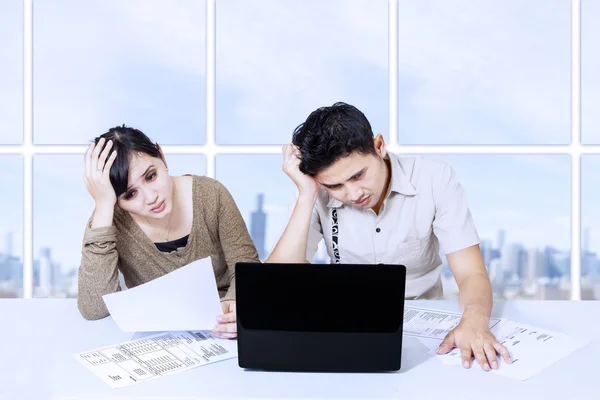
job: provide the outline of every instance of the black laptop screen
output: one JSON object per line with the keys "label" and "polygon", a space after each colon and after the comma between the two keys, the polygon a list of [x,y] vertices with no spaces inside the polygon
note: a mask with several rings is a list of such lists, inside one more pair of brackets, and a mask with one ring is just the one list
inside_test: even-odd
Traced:
{"label": "black laptop screen", "polygon": [[405,268],[401,266],[385,265],[254,264],[239,263],[236,268],[237,312],[239,321],[245,329],[324,332],[395,332],[400,329],[403,316],[405,281]]}

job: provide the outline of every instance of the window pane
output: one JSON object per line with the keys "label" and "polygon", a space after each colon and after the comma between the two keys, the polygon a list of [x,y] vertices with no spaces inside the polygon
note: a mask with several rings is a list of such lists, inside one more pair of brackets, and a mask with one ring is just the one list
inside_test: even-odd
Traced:
{"label": "window pane", "polygon": [[22,1],[16,0],[5,0],[0,3],[0,50],[0,96],[0,144],[22,144],[23,96],[23,18]]}
{"label": "window pane", "polygon": [[[93,212],[94,203],[83,182],[84,159],[82,155],[36,155],[34,161],[34,297],[77,297],[77,270],[80,263],[82,241],[86,223]],[[203,175],[205,170],[204,155],[172,155],[166,154],[170,175],[179,175],[187,173]]]}
{"label": "window pane", "polygon": [[568,143],[570,139],[570,37],[571,2],[562,0],[499,1],[495,0],[431,0],[421,1],[399,0],[399,142],[409,144],[497,144]]}
{"label": "window pane", "polygon": [[312,110],[342,100],[359,108],[369,118],[374,132],[387,135],[388,122],[388,5],[386,0],[304,0],[300,2],[273,0],[219,0],[217,5],[217,141],[221,144],[281,144],[290,142],[294,128],[305,120]]}
{"label": "window pane", "polygon": [[[570,299],[570,160],[568,156],[537,155],[515,156],[493,155],[444,155],[434,157],[446,161],[453,167],[465,190],[481,243],[482,252],[491,279],[495,297],[509,299],[515,298],[536,299]],[[457,298],[457,288],[444,256],[443,280],[445,295],[449,298]]]}
{"label": "window pane", "polygon": [[203,1],[189,0],[179,2],[135,0],[126,1],[114,0],[91,1],[65,0],[59,1],[41,0],[35,2],[34,17],[34,114],[35,124],[34,141],[39,144],[57,144],[88,143],[89,138],[107,131],[109,127],[124,124],[141,129],[161,144],[204,144],[205,120],[205,6]]}
{"label": "window pane", "polygon": [[582,279],[581,285],[582,295],[582,300],[587,300],[591,299],[600,300],[600,260],[598,252],[600,249],[600,236],[596,233],[600,232],[600,212],[598,205],[600,178],[598,171],[600,171],[600,156],[582,156],[582,196],[581,200],[582,210],[582,235],[581,239],[582,249],[582,263],[581,267]]}
{"label": "window pane", "polygon": [[[243,216],[250,233],[259,253],[260,258],[263,262],[273,249],[285,229],[295,202],[296,185],[281,171],[282,156],[276,155],[219,155],[216,159],[216,178],[228,188],[234,198],[239,209]],[[325,250],[321,245],[313,262],[328,263],[329,259]]]}
{"label": "window pane", "polygon": [[597,22],[600,18],[600,2],[596,1],[582,1],[582,43],[581,56],[582,82],[581,86],[582,104],[582,139],[583,143],[596,144],[600,143],[600,113],[598,109],[600,102],[600,57],[597,50],[600,45],[600,28]]}
{"label": "window pane", "polygon": [[2,202],[0,209],[0,233],[1,237],[0,248],[0,297],[23,297],[23,268],[22,264],[23,256],[23,162],[22,156],[2,155],[0,159],[0,185],[3,189]]}

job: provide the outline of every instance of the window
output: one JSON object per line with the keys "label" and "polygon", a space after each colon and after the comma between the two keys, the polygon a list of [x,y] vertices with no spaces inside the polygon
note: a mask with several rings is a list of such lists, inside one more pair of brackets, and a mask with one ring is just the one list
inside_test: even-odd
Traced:
{"label": "window", "polygon": [[0,155],[0,184],[3,189],[2,202],[0,209],[0,232],[1,236],[0,249],[0,298],[7,297],[22,297],[23,283],[23,158],[19,155]]}
{"label": "window", "polygon": [[[570,295],[570,199],[570,158],[564,155],[440,155],[436,157],[450,164],[454,169],[466,192],[471,212],[481,240],[480,247],[492,284],[494,296],[500,299],[524,298],[529,299],[568,299]],[[443,254],[444,266],[442,274],[445,296],[449,298],[457,297],[458,289]]]}
{"label": "window", "polygon": [[600,232],[600,211],[597,205],[598,193],[600,186],[600,176],[597,171],[600,171],[600,156],[596,155],[587,155],[582,157],[582,235],[581,280],[582,298],[600,300],[600,255],[598,251],[600,244],[598,232]]}
{"label": "window", "polygon": [[[10,0],[0,3],[0,88],[0,184],[9,189],[0,209],[0,296],[75,297],[82,233],[94,205],[82,182],[83,156],[91,139],[122,123],[140,129],[163,147],[172,174],[195,173],[217,178],[231,191],[264,260],[285,228],[295,193],[294,185],[281,170],[281,146],[291,140],[292,131],[315,109],[339,101],[351,102],[367,115],[375,133],[383,133],[389,150],[404,156],[422,155],[446,160],[456,171],[465,189],[480,237],[482,250],[498,298],[575,299],[597,298],[598,269],[594,207],[597,165],[597,144],[599,90],[597,46],[600,35],[593,22],[600,18],[598,2],[554,0],[510,1],[426,0],[309,0],[298,2],[278,0],[182,0],[177,2],[117,1],[92,2],[36,0]],[[457,296],[447,267],[443,271],[446,297]],[[323,246],[313,262],[328,262]]]}
{"label": "window", "polygon": [[277,0],[217,0],[216,72],[217,144],[277,144],[290,142],[293,130],[315,108],[332,104],[341,100],[353,104],[370,116],[374,131],[387,135],[388,93],[387,0],[306,0],[293,2]]}
{"label": "window", "polygon": [[435,0],[418,1],[399,0],[399,142],[406,144],[567,144],[570,136],[570,2],[562,0],[501,1]]}
{"label": "window", "polygon": [[110,127],[124,123],[139,128],[160,144],[200,144],[204,142],[205,108],[204,41],[204,5],[202,1],[154,2],[150,6],[145,0],[123,1],[115,0],[84,2],[73,0],[54,1],[41,0],[34,2],[34,59],[34,140],[36,144],[87,144],[93,136],[107,131]]}
{"label": "window", "polygon": [[1,50],[0,55],[0,96],[0,145],[7,144],[22,144],[22,136],[23,72],[23,12],[20,0],[7,0],[0,3],[0,46]]}

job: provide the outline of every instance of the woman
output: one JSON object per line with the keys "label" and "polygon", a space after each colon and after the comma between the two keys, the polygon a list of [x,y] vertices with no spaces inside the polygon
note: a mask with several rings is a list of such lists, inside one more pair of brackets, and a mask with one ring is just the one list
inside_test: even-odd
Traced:
{"label": "woman", "polygon": [[118,271],[123,274],[127,287],[133,287],[150,281],[201,258],[211,257],[224,314],[218,317],[214,332],[221,337],[236,338],[234,267],[237,262],[258,262],[258,255],[243,219],[231,195],[222,184],[210,178],[192,175],[170,176],[161,148],[140,131],[125,125],[113,128],[93,141],[86,153],[85,184],[96,204],[85,231],[79,275],[78,307],[84,318],[91,320],[103,318],[110,315],[101,296],[120,290]]}

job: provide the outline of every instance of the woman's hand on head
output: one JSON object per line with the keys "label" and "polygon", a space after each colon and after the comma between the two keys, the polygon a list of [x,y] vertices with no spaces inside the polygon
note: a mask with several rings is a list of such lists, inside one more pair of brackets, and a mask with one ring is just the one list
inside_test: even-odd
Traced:
{"label": "woman's hand on head", "polygon": [[97,144],[92,143],[86,152],[85,163],[85,183],[88,191],[95,201],[97,208],[108,207],[114,207],[117,201],[116,194],[110,181],[110,170],[117,156],[116,151],[110,152],[113,143],[109,140],[103,151],[102,148],[106,139],[101,138]]}

